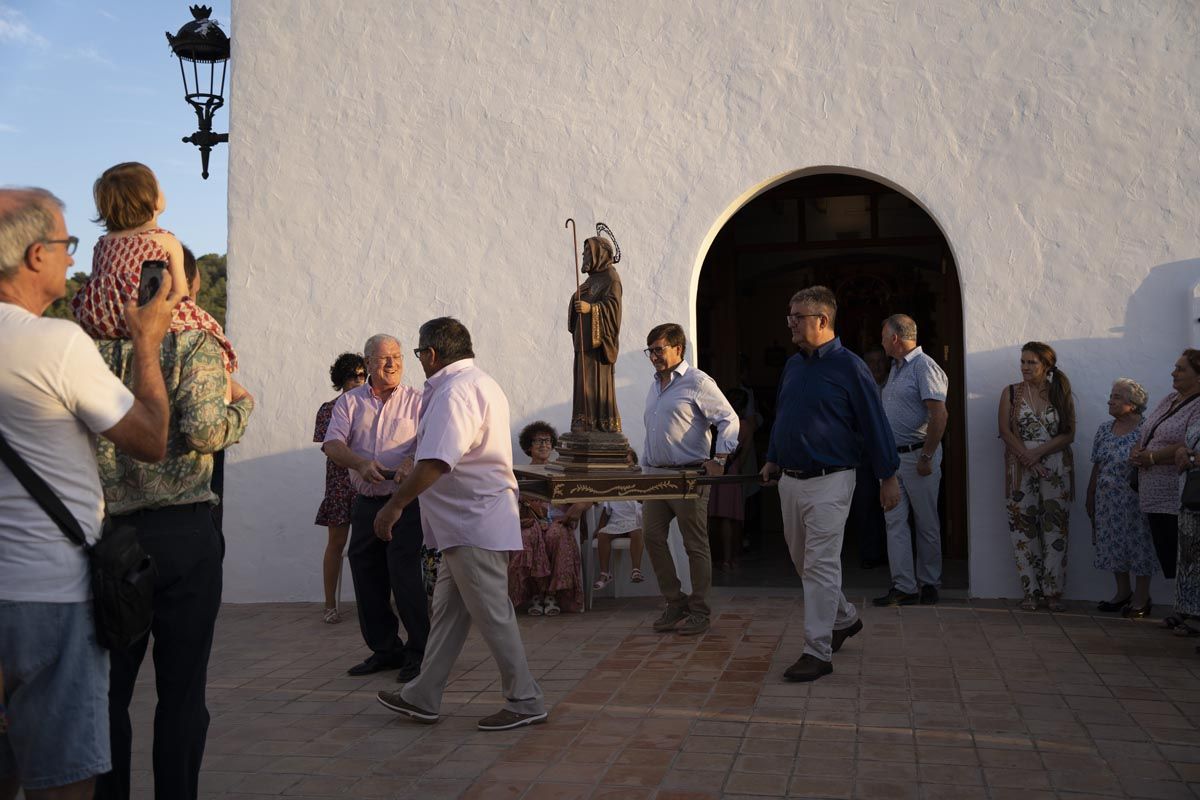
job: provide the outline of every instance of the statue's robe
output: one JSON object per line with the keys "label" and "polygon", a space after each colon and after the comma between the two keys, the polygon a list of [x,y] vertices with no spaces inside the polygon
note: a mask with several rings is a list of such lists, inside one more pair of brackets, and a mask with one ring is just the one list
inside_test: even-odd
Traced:
{"label": "statue's robe", "polygon": [[614,367],[618,356],[621,319],[622,289],[619,275],[612,265],[601,271],[592,271],[580,289],[580,298],[592,305],[588,314],[578,314],[574,308],[575,294],[571,295],[568,311],[568,329],[572,334],[574,357],[574,390],[571,428],[572,432],[597,431],[620,433],[622,429],[615,388]]}

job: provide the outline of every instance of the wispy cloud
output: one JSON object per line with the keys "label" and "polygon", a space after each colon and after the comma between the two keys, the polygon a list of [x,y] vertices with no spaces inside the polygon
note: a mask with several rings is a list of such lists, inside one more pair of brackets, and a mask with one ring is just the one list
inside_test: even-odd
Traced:
{"label": "wispy cloud", "polygon": [[108,19],[115,21],[119,21],[119,18],[114,14],[106,9],[98,8],[96,10],[98,14]]}
{"label": "wispy cloud", "polygon": [[20,131],[17,127],[6,123],[0,122],[0,134],[7,133],[19,133]]}
{"label": "wispy cloud", "polygon": [[48,43],[46,39],[35,32],[30,27],[21,13],[15,9],[0,4],[0,42],[10,42],[39,47],[45,47]]}
{"label": "wispy cloud", "polygon": [[83,61],[105,67],[111,69],[115,69],[117,65],[104,55],[94,46],[76,48],[70,52],[69,57],[75,60]]}

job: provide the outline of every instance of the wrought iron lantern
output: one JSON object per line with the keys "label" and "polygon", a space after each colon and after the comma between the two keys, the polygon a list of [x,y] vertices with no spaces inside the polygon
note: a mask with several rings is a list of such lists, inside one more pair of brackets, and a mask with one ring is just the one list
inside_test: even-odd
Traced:
{"label": "wrought iron lantern", "polygon": [[227,64],[230,57],[230,40],[216,21],[210,19],[212,7],[196,5],[189,7],[194,19],[182,26],[176,35],[165,33],[170,46],[179,61],[185,92],[185,99],[192,107],[197,115],[199,130],[181,141],[199,146],[202,163],[202,177],[207,180],[209,158],[213,145],[228,142],[228,134],[212,133],[213,114],[224,105],[224,92]]}

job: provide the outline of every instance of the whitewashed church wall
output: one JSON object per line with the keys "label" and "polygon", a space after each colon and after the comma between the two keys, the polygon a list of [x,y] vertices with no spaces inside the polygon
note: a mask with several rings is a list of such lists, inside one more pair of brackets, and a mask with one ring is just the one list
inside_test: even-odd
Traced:
{"label": "whitewashed church wall", "polygon": [[[705,248],[725,218],[775,179],[824,167],[867,175],[900,188],[922,204],[940,225],[954,252],[963,288],[969,452],[970,590],[975,597],[1020,596],[1003,509],[997,402],[1002,386],[1017,379],[1018,346],[1031,338],[1051,342],[1077,389],[1080,429],[1076,446],[1080,495],[1072,510],[1067,595],[1094,599],[1111,591],[1111,577],[1095,572],[1083,499],[1093,432],[1103,419],[1110,381],[1124,374],[1145,383],[1155,400],[1169,390],[1171,362],[1197,334],[1191,303],[1200,267],[1199,7],[1189,2],[1026,3],[712,2],[529,3],[258,0],[234,4],[229,195],[229,329],[259,407],[245,440],[231,452],[228,476],[226,600],[319,600],[324,531],[312,524],[323,486],[323,459],[311,441],[315,408],[333,395],[325,378],[332,359],[378,331],[393,332],[411,349],[420,322],[445,313],[459,317],[475,336],[478,362],[501,382],[512,403],[514,429],[537,417],[565,427],[570,401],[570,349],[564,309],[574,283],[568,215],[588,231],[597,219],[611,224],[624,250],[625,320],[618,383],[626,431],[639,450],[648,367],[639,351],[651,325],[674,319],[695,332],[693,301]],[[404,382],[420,386],[419,366],[409,357]],[[1170,599],[1161,579],[1152,596]]]}

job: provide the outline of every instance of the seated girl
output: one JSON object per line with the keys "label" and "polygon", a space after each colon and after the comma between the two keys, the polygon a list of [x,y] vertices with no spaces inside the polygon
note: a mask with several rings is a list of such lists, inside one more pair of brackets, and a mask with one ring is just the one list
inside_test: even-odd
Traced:
{"label": "seated girl", "polygon": [[[630,581],[638,584],[645,579],[640,567],[644,550],[641,503],[637,501],[609,501],[601,504],[601,515],[597,537],[597,544],[600,574],[593,584],[593,590],[600,590],[612,583],[611,561],[612,545],[613,539],[627,537],[631,540],[629,547],[631,563]],[[629,462],[631,466],[636,466],[638,462],[636,452],[629,449]]]}

